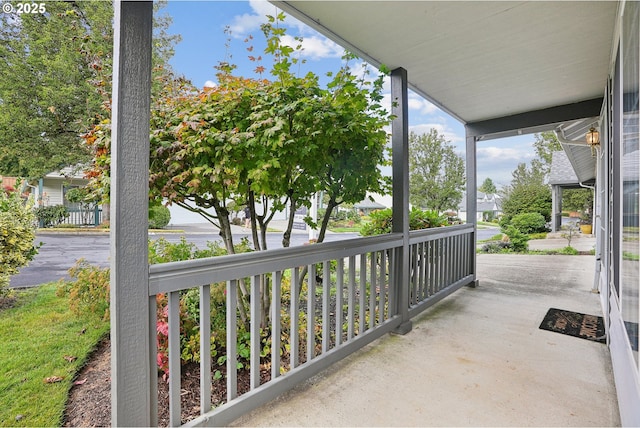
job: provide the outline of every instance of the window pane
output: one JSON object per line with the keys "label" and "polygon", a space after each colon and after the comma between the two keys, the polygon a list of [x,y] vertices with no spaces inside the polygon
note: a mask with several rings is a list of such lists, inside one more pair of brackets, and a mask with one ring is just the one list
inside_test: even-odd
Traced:
{"label": "window pane", "polygon": [[622,39],[623,53],[623,128],[622,167],[623,191],[623,247],[621,277],[622,288],[621,293],[621,304],[622,314],[636,361],[638,365],[638,337],[640,277],[639,272],[640,260],[639,195],[640,163],[639,138],[639,79],[640,75],[639,60],[639,30],[640,2],[627,2],[623,19],[623,35]]}

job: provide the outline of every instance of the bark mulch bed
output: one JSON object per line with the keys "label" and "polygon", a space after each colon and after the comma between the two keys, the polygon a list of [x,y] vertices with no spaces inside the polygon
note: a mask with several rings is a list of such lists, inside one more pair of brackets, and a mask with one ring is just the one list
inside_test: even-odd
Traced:
{"label": "bark mulch bed", "polygon": [[[70,392],[64,416],[63,427],[106,427],[111,426],[111,403],[110,390],[111,386],[110,343],[108,339],[101,342],[89,359],[86,365],[78,374],[77,379],[82,384],[74,384]],[[181,417],[183,423],[200,416],[200,397],[199,364],[191,363],[182,366],[181,375],[181,392],[182,410]],[[159,375],[158,382],[158,426],[169,426],[168,385]],[[212,380],[212,408],[221,405],[226,399],[226,379],[224,375],[224,367],[220,367],[223,377],[218,380]],[[239,370],[238,375],[238,395],[250,390],[250,379],[248,370]],[[267,367],[261,367],[261,383],[268,381],[271,373]]]}

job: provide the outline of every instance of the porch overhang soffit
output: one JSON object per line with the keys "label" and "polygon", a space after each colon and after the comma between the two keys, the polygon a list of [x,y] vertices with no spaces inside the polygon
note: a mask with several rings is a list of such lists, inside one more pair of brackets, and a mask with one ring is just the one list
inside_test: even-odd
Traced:
{"label": "porch overhang soffit", "polygon": [[288,0],[272,2],[289,14],[311,26],[329,38],[376,66],[384,65],[392,69],[401,67],[407,70],[409,88],[465,124],[472,136],[488,138],[555,129],[560,123],[599,115],[609,69],[618,1],[547,2],[483,1],[356,1]]}

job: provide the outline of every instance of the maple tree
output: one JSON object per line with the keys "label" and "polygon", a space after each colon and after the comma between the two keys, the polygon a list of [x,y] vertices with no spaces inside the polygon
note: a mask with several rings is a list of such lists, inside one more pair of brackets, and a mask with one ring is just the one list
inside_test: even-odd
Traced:
{"label": "maple tree", "polygon": [[[217,228],[229,255],[235,252],[229,214],[239,206],[249,206],[251,214],[253,248],[257,251],[266,249],[266,230],[276,212],[289,208],[289,223],[283,235],[283,246],[288,246],[295,210],[301,206],[309,206],[311,198],[321,190],[330,196],[318,241],[322,241],[333,209],[343,203],[353,203],[364,199],[367,191],[384,192],[386,182],[381,171],[387,138],[384,128],[390,117],[381,104],[383,75],[373,80],[366,74],[355,76],[348,65],[356,57],[346,54],[343,67],[333,75],[326,87],[322,87],[316,74],[295,75],[291,70],[300,60],[296,54],[302,46],[291,47],[281,42],[286,31],[278,25],[285,16],[279,14],[261,27],[267,41],[264,54],[273,60],[270,70],[272,81],[264,77],[267,71],[262,56],[248,56],[255,64],[256,77],[235,76],[235,65],[222,61],[217,66],[217,85],[199,90],[185,80],[161,69],[155,80],[157,93],[152,102],[150,150],[150,197],[197,213]],[[85,135],[85,140],[94,150],[93,184],[106,197],[109,180],[109,123],[100,123]],[[262,321],[267,319],[269,305],[268,278],[261,279]],[[248,295],[246,283],[239,281],[241,307],[246,305]]]}
{"label": "maple tree", "polygon": [[330,198],[318,239],[322,241],[332,210],[342,203],[353,203],[364,199],[367,191],[383,192],[386,184],[381,172],[387,136],[383,128],[390,119],[381,104],[383,75],[370,82],[366,74],[360,77],[354,75],[348,65],[353,55],[345,55],[345,65],[332,77],[326,88],[320,87],[318,75],[310,72],[300,78],[290,70],[299,60],[294,54],[300,47],[291,47],[281,43],[286,31],[277,24],[284,17],[276,16],[261,27],[268,43],[264,53],[273,58],[272,81],[262,77],[266,70],[259,57],[248,57],[258,63],[255,70],[259,78],[246,78],[233,75],[236,67],[224,61],[218,65],[217,86],[199,91],[183,86],[176,92],[174,80],[168,79],[164,97],[152,114],[151,163],[151,194],[198,213],[217,227],[229,253],[233,253],[229,204],[249,205],[251,213],[254,249],[266,249],[266,230],[275,212],[289,208],[289,223],[283,235],[283,245],[288,247],[295,209],[309,203],[315,192],[325,191]]}

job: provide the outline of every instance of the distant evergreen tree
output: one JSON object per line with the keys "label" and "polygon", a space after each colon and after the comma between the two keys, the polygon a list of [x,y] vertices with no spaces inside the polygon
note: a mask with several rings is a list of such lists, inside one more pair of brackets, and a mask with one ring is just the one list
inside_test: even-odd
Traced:
{"label": "distant evergreen tree", "polygon": [[496,187],[491,178],[486,178],[478,189],[479,191],[484,193],[487,194],[493,194],[497,192],[497,191]]}

